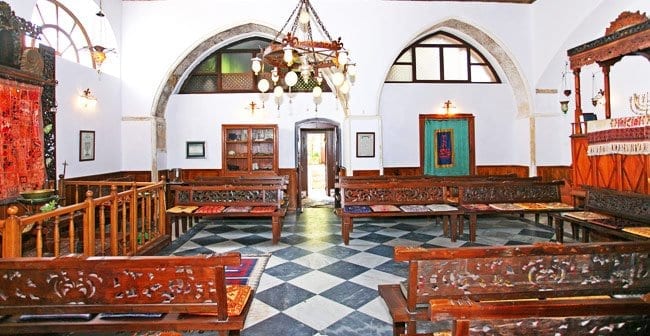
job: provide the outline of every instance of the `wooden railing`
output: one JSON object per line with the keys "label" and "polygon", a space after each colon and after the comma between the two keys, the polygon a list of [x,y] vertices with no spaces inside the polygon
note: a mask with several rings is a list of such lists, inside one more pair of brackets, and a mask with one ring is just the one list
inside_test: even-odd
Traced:
{"label": "wooden railing", "polygon": [[[52,211],[39,213],[29,216],[17,217],[18,209],[15,205],[7,209],[8,218],[0,223],[0,231],[2,242],[2,258],[10,257],[33,256],[38,257],[63,255],[69,253],[82,253],[87,256],[124,256],[150,254],[169,243],[170,237],[166,225],[165,182],[152,183],[120,182],[112,182],[109,188],[110,194],[94,198],[92,188],[104,188],[108,182],[96,181],[74,181],[78,183],[90,186],[83,201],[58,208]],[[132,186],[118,191],[123,183]]]}

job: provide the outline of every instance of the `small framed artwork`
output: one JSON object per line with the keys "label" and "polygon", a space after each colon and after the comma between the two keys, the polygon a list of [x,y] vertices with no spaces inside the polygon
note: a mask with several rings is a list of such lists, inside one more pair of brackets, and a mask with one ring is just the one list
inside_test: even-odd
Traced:
{"label": "small framed artwork", "polygon": [[80,130],[79,153],[79,161],[91,161],[95,159],[95,131],[85,130]]}
{"label": "small framed artwork", "polygon": [[357,141],[356,152],[356,157],[375,157],[375,132],[356,132]]}
{"label": "small framed artwork", "polygon": [[188,141],[186,144],[186,157],[189,158],[204,158],[205,156],[205,142],[203,141]]}

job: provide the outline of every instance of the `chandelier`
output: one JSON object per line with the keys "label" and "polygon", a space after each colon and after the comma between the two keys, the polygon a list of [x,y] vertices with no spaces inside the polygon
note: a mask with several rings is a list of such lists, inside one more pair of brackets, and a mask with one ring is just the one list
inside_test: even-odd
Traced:
{"label": "chandelier", "polygon": [[[336,40],[332,39],[309,0],[300,0],[287,20],[270,45],[260,52],[256,57],[252,58],[252,69],[256,76],[263,71],[265,65],[272,67],[270,79],[273,83],[273,93],[276,99],[280,99],[284,93],[284,89],[280,82],[282,75],[285,83],[289,90],[299,82],[298,73],[305,84],[314,81],[312,93],[316,100],[322,95],[321,85],[323,78],[323,73],[329,74],[338,92],[344,95],[348,94],[356,72],[355,64],[351,62],[348,51],[344,47],[340,37]],[[267,78],[261,78],[258,83],[257,87],[263,94],[271,88],[271,84]],[[314,40],[314,32],[321,34],[325,40]]]}

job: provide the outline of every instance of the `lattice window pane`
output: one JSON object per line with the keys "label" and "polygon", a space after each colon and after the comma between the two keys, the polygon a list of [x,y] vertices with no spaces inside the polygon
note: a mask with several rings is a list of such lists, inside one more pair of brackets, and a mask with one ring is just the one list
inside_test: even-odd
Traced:
{"label": "lattice window pane", "polygon": [[443,34],[437,34],[435,35],[430,37],[426,39],[419,43],[420,44],[452,44],[450,45],[459,44],[463,44],[463,42]]}
{"label": "lattice window pane", "polygon": [[215,57],[211,56],[210,57],[201,62],[197,68],[196,67],[195,72],[204,73],[215,73],[216,71],[216,61]]}
{"label": "lattice window pane", "polygon": [[411,49],[410,49],[406,51],[397,59],[396,63],[412,63],[412,54]]}
{"label": "lattice window pane", "polygon": [[249,52],[243,52],[239,53],[225,53],[221,55],[221,74],[245,73],[251,71],[251,62],[252,54]]}
{"label": "lattice window pane", "polygon": [[389,72],[387,77],[387,81],[398,82],[410,82],[413,80],[412,75],[412,65],[405,65],[397,64],[392,66]]}
{"label": "lattice window pane", "polygon": [[416,80],[441,80],[440,67],[440,59],[439,48],[425,47],[419,47],[415,49],[416,51],[416,56],[415,60],[416,68]]}
{"label": "lattice window pane", "polygon": [[255,81],[254,80],[254,75],[251,71],[246,73],[222,73],[221,77],[222,81],[222,90],[227,91],[241,91],[245,90],[249,91],[253,90],[257,90]]}
{"label": "lattice window pane", "polygon": [[489,66],[485,65],[471,65],[471,74],[472,82],[497,82],[497,80]]}
{"label": "lattice window pane", "polygon": [[217,76],[192,76],[185,81],[180,93],[212,93],[217,91]]}
{"label": "lattice window pane", "polygon": [[444,80],[468,80],[468,53],[466,48],[456,48],[452,47],[443,49],[444,69]]}

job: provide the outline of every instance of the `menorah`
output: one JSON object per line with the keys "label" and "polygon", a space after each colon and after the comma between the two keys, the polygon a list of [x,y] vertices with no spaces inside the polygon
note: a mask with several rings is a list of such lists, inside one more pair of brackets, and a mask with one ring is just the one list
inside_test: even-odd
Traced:
{"label": "menorah", "polygon": [[641,115],[648,115],[650,104],[648,100],[648,92],[641,94],[634,93],[629,99],[630,103],[630,107],[633,113]]}

